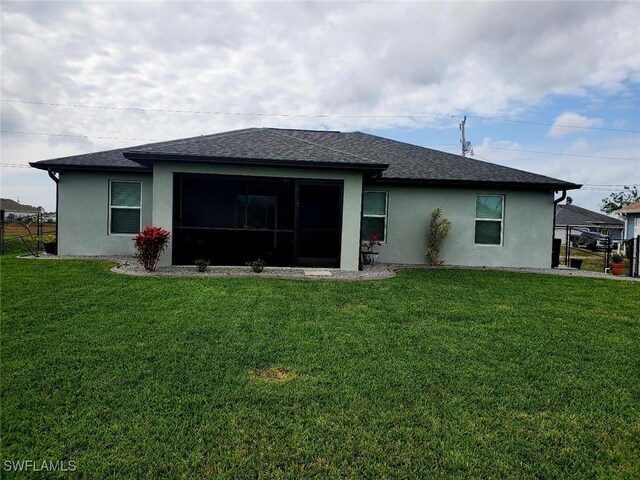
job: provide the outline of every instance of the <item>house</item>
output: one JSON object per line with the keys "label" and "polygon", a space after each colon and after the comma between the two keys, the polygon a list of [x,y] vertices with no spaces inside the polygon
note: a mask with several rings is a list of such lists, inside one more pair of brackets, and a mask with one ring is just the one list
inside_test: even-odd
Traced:
{"label": "house", "polygon": [[615,212],[616,213],[623,216],[625,220],[624,223],[625,227],[624,234],[624,239],[631,239],[640,236],[640,200],[630,204]]}
{"label": "house", "polygon": [[446,264],[475,266],[550,267],[553,230],[554,192],[581,187],[569,182],[362,133],[264,128],[250,128],[241,130],[30,163],[33,167],[47,171],[57,184],[58,206],[58,246],[60,255],[121,255],[133,253],[133,236],[146,224],[163,227],[173,233],[169,248],[161,258],[161,264],[191,265],[200,257],[219,265],[240,265],[260,257],[269,265],[335,267],[348,270],[359,269],[361,241],[376,231],[381,242],[379,261],[407,264],[425,264],[428,220],[433,209],[440,206],[453,225],[440,256]]}
{"label": "house", "polygon": [[584,232],[593,232],[606,234],[614,241],[618,242],[623,238],[624,222],[619,219],[596,212],[571,204],[559,204],[556,209],[555,234],[555,238],[560,238],[565,245],[568,234],[570,240],[576,240]]}
{"label": "house", "polygon": [[1,222],[15,220],[20,218],[37,216],[40,210],[36,207],[21,204],[11,199],[2,198],[0,201],[0,214]]}

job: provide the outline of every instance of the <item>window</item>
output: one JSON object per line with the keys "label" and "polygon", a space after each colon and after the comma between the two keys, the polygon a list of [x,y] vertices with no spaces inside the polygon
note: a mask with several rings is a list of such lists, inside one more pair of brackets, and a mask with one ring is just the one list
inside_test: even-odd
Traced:
{"label": "window", "polygon": [[238,228],[261,229],[275,229],[276,207],[276,195],[275,191],[268,191],[267,189],[253,188],[248,188],[246,192],[237,196],[238,224]]}
{"label": "window", "polygon": [[476,199],[475,232],[475,243],[482,245],[502,245],[504,210],[504,195],[477,195]]}
{"label": "window", "polygon": [[109,230],[110,234],[133,234],[141,232],[141,182],[121,181],[110,181],[110,217],[109,222],[110,226]]}
{"label": "window", "polygon": [[388,192],[382,191],[370,191],[364,193],[362,231],[362,240],[369,240],[371,233],[377,233],[379,242],[386,242],[387,205],[387,198]]}

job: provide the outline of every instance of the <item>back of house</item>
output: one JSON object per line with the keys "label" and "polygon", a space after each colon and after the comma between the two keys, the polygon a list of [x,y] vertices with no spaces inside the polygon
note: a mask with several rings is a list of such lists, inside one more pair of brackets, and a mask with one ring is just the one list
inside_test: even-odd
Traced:
{"label": "back of house", "polygon": [[400,264],[426,264],[427,236],[430,213],[437,207],[453,225],[440,254],[444,263],[463,266],[550,267],[554,220],[554,193],[581,187],[577,184],[359,132],[314,131],[266,128],[251,128],[236,131],[35,162],[31,166],[47,171],[57,184],[58,251],[59,255],[133,255],[133,237],[148,223],[171,231],[170,247],[161,260],[161,265],[192,265],[196,259],[206,259],[215,265],[240,265],[261,257],[271,266],[331,267],[354,271],[361,267],[361,244],[375,234],[378,239],[379,261]]}

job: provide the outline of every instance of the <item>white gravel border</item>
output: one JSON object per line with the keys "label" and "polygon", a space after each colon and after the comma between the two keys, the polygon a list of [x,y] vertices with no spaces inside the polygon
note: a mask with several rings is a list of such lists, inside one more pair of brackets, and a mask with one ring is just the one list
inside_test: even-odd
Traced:
{"label": "white gravel border", "polygon": [[[118,256],[61,256],[42,254],[38,258],[31,255],[19,257],[26,259],[59,260],[69,259],[111,261],[117,264],[110,270],[115,273],[138,276],[161,277],[219,277],[230,278],[234,277],[267,278],[326,281],[357,280],[379,280],[394,277],[399,269],[446,269],[502,271],[520,273],[528,273],[606,279],[611,280],[640,282],[640,278],[635,278],[581,270],[565,267],[553,268],[529,268],[456,266],[446,265],[435,267],[411,264],[391,264],[379,263],[372,266],[365,266],[363,271],[346,271],[338,269],[321,269],[274,267],[265,267],[262,273],[254,273],[250,267],[242,267],[208,266],[206,272],[198,272],[197,266],[180,266],[158,267],[157,272],[148,272],[140,265],[134,257]],[[329,271],[332,275],[305,275],[305,271]]]}
{"label": "white gravel border", "polygon": [[338,269],[312,268],[265,267],[262,273],[254,273],[250,267],[232,266],[208,266],[205,272],[199,272],[196,266],[178,266],[160,267],[154,272],[148,272],[134,260],[125,263],[121,263],[111,269],[112,272],[130,275],[160,277],[197,277],[201,278],[212,277],[224,277],[228,278],[237,277],[270,278],[321,281],[370,280],[378,280],[390,278],[396,275],[395,271],[385,264],[380,264],[366,267],[363,271],[347,271]]}

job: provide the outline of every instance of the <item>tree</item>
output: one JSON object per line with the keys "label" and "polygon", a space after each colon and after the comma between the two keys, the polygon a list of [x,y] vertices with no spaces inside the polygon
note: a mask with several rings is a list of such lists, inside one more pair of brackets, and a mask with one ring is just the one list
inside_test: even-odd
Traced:
{"label": "tree", "polygon": [[630,187],[625,185],[622,191],[612,193],[607,197],[602,199],[600,208],[602,212],[609,214],[624,207],[625,206],[640,200],[640,197],[637,186]]}

